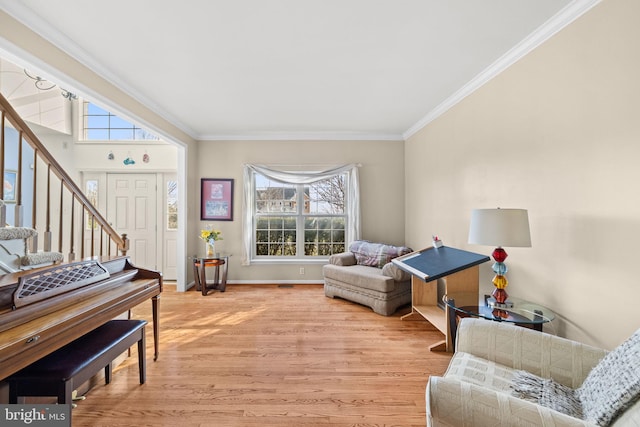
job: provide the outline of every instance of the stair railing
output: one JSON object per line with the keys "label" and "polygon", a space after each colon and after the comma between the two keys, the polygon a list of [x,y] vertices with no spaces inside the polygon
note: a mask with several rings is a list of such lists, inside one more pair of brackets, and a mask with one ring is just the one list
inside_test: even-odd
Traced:
{"label": "stair railing", "polygon": [[[6,99],[0,93],[0,177],[5,177],[3,191],[0,196],[5,205],[0,207],[0,226],[5,227],[11,204],[15,204],[12,226],[25,226],[25,214],[31,223],[26,225],[37,230],[38,236],[32,237],[30,252],[45,251],[57,251],[67,255],[68,261],[91,256],[125,255],[129,248],[129,241],[124,233],[121,237],[56,160]],[[14,135],[7,135],[8,129],[12,134],[17,133],[16,159],[7,159],[7,147],[15,142]],[[33,162],[25,168],[25,150],[32,150]],[[7,171],[5,165],[9,162],[17,165],[16,171]],[[42,248],[39,247],[39,234],[44,236]],[[32,188],[27,188],[25,180],[32,180]],[[24,212],[25,206],[29,206],[31,212]],[[51,230],[57,226],[57,235]],[[24,148],[24,142],[29,146]]]}

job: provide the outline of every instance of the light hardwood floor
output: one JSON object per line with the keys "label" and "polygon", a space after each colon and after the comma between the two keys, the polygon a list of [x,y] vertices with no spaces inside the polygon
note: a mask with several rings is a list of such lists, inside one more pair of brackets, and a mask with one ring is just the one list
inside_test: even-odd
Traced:
{"label": "light hardwood floor", "polygon": [[[292,426],[425,426],[425,385],[430,375],[443,373],[450,359],[449,354],[429,352],[428,347],[443,336],[427,322],[401,321],[400,315],[408,312],[408,307],[389,317],[379,316],[366,307],[342,300],[326,298],[321,285],[297,285],[293,287],[280,287],[273,285],[228,285],[226,293],[214,292],[204,297],[194,290],[178,294],[173,286],[166,286],[161,298],[161,342],[159,359],[153,362],[151,326],[147,327],[147,383],[140,386],[138,379],[136,350],[115,370],[111,384],[95,386],[73,412],[73,426],[80,426]],[[133,309],[134,317],[150,320],[150,302]]]}

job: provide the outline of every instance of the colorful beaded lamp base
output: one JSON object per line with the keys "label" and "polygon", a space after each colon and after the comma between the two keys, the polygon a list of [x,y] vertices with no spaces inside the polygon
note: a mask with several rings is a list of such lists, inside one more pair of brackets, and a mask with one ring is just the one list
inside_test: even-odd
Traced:
{"label": "colorful beaded lamp base", "polygon": [[496,275],[494,277],[492,281],[495,287],[493,294],[492,292],[493,299],[489,300],[488,304],[493,307],[510,307],[513,305],[507,300],[508,294],[505,288],[507,287],[508,281],[505,275],[508,270],[504,262],[508,256],[506,252],[502,247],[498,247],[493,251],[492,256],[496,262],[492,265],[492,269]]}

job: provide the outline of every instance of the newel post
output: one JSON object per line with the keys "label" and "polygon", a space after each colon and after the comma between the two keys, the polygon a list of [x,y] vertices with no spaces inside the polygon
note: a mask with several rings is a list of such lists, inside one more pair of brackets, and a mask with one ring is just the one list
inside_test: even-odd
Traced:
{"label": "newel post", "polygon": [[130,242],[128,238],[126,233],[124,233],[122,234],[123,244],[121,251],[122,255],[126,255],[128,250],[129,250],[129,246]]}

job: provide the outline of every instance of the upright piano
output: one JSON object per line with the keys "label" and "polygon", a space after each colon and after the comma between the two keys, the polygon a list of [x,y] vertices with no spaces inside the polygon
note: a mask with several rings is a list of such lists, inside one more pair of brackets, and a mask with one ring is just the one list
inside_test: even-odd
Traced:
{"label": "upright piano", "polygon": [[135,267],[125,255],[112,257],[92,258],[72,263],[57,265],[36,270],[3,275],[0,279],[0,381],[23,368],[147,300],[151,299],[154,340],[154,361],[158,356],[159,325],[158,321],[159,299],[162,289],[162,276],[159,272]]}

